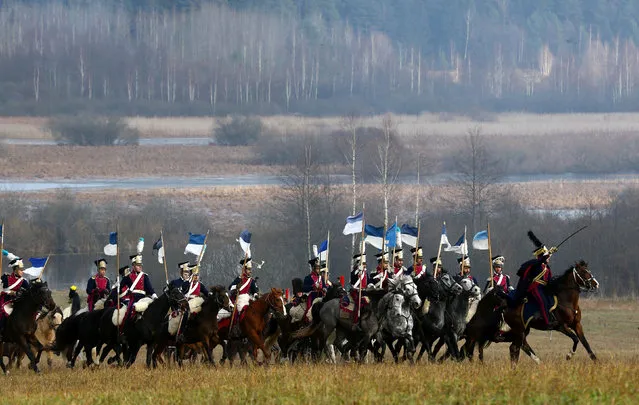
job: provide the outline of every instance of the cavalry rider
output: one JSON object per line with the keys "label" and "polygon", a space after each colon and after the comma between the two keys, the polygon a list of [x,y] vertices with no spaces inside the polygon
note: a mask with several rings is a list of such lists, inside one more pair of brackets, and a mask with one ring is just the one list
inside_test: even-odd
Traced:
{"label": "cavalry rider", "polygon": [[471,266],[469,257],[465,256],[462,258],[457,259],[460,268],[460,272],[454,276],[455,282],[459,282],[465,278],[470,279],[474,285],[478,285],[478,281],[474,276],[470,274]]}
{"label": "cavalry rider", "polygon": [[97,274],[93,276],[88,280],[86,289],[88,310],[93,311],[96,302],[110,294],[110,281],[106,276],[106,269],[107,261],[104,259],[99,259],[94,262],[97,268]]}
{"label": "cavalry rider", "polygon": [[23,277],[24,271],[24,267],[22,259],[9,253],[9,257],[13,257],[8,266],[13,270],[10,274],[4,274],[1,276],[2,286],[2,291],[0,294],[0,341],[2,341],[2,336],[6,322],[11,312],[6,306],[11,304],[20,290],[27,290],[30,286],[28,281]]}
{"label": "cavalry rider", "polygon": [[[505,260],[504,256],[500,255],[496,255],[491,259],[493,268],[493,275],[492,279],[488,277],[486,285],[484,289],[484,293],[490,289],[494,287],[501,289],[504,293],[508,293],[514,289],[510,283],[510,277],[502,273]],[[493,285],[491,288],[491,280]]]}
{"label": "cavalry rider", "polygon": [[393,268],[391,276],[393,281],[400,280],[403,276],[408,274],[408,270],[404,267],[403,262],[403,250],[400,248],[394,250],[393,263]]}
{"label": "cavalry rider", "polygon": [[179,288],[183,294],[187,293],[190,283],[191,275],[191,271],[189,268],[189,262],[187,261],[185,262],[178,263],[178,268],[180,276],[176,279],[171,281],[169,284],[170,287],[175,288]]}
{"label": "cavalry rider", "polygon": [[350,288],[349,296],[345,296],[346,300],[351,299],[354,303],[354,307],[353,312],[354,316],[353,321],[358,322],[357,314],[358,314],[361,303],[368,299],[361,295],[360,291],[366,289],[368,285],[368,280],[369,276],[367,271],[366,254],[364,253],[353,255],[354,262],[350,280],[351,290]]}
{"label": "cavalry rider", "polygon": [[311,268],[311,273],[304,278],[303,285],[303,291],[307,296],[306,314],[310,309],[315,299],[323,297],[328,286],[323,275],[321,274],[322,268],[324,263],[320,263],[319,257],[316,257],[308,261]]}
{"label": "cavalry rider", "polygon": [[550,327],[550,320],[554,321],[552,312],[555,308],[551,308],[551,301],[545,292],[545,288],[552,275],[548,262],[553,253],[557,251],[556,246],[549,249],[539,241],[533,233],[529,230],[528,235],[536,247],[533,254],[536,258],[523,263],[516,274],[520,277],[516,288],[514,299],[509,301],[510,306],[515,307],[523,302],[525,297],[532,297],[539,306],[543,321]]}
{"label": "cavalry rider", "polygon": [[411,275],[414,279],[418,279],[425,276],[428,277],[433,277],[431,273],[429,273],[427,269],[423,264],[423,251],[421,246],[419,246],[410,250],[413,255],[415,259],[413,264],[408,268],[407,273]]}
{"label": "cavalry rider", "polygon": [[446,272],[446,270],[442,268],[442,263],[441,258],[436,257],[432,257],[429,261],[433,267],[433,270],[434,278],[438,278],[440,277],[442,273]]}
{"label": "cavalry rider", "polygon": [[77,291],[77,287],[76,285],[72,285],[69,289],[69,295],[68,293],[69,302],[71,305],[71,315],[73,315],[78,312],[81,308],[80,299],[79,295]]}
{"label": "cavalry rider", "polygon": [[376,273],[372,278],[374,282],[373,284],[374,288],[387,290],[388,288],[389,267],[388,258],[388,252],[380,252],[375,255],[377,258],[378,264],[376,268]]}
{"label": "cavalry rider", "polygon": [[117,270],[120,278],[120,284],[116,283],[111,289],[110,295],[105,303],[105,308],[110,307],[115,307],[117,304],[118,291],[120,291],[119,294],[120,302],[121,306],[126,306],[129,300],[128,293],[128,287],[120,287],[124,280],[128,278],[131,272],[130,270],[130,266],[126,265]]}
{"label": "cavalry rider", "polygon": [[199,281],[199,265],[196,264],[194,265],[189,264],[189,269],[191,273],[191,278],[189,283],[188,288],[185,294],[185,299],[190,300],[196,297],[205,297],[209,295],[209,292],[205,285]]}
{"label": "cavalry rider", "polygon": [[245,258],[239,262],[242,266],[241,275],[234,280],[229,287],[230,295],[230,299],[236,307],[235,311],[239,315],[245,306],[246,306],[254,299],[259,292],[259,290],[255,281],[252,277],[252,263],[251,258]]}
{"label": "cavalry rider", "polygon": [[131,262],[132,270],[130,274],[122,280],[120,292],[126,292],[129,299],[129,307],[141,299],[149,296],[153,299],[158,299],[157,295],[154,291],[149,278],[147,274],[142,271],[142,255],[138,254],[129,256]]}

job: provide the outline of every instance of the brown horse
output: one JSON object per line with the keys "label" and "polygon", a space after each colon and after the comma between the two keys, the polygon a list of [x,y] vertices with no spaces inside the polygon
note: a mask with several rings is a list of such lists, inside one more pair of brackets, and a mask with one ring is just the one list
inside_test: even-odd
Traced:
{"label": "brown horse", "polygon": [[264,343],[263,332],[266,327],[266,323],[265,318],[269,310],[273,310],[276,316],[282,315],[286,315],[281,289],[272,288],[270,292],[263,295],[259,298],[248,305],[243,316],[241,317],[239,325],[243,335],[248,338],[252,344],[253,350],[253,358],[257,359],[258,348],[262,350],[264,357],[265,364],[269,364],[271,357],[270,350],[266,350]]}
{"label": "brown horse", "polygon": [[[531,328],[542,330],[556,330],[573,339],[573,347],[567,356],[567,360],[573,356],[580,340],[593,361],[597,359],[585,337],[581,323],[581,311],[579,305],[579,298],[581,290],[590,291],[595,290],[600,286],[590,271],[586,262],[581,260],[577,262],[562,275],[552,280],[546,288],[546,293],[557,296],[557,306],[554,312],[557,322],[552,322],[548,327],[539,316],[525,322],[522,315],[523,304],[517,306],[517,308],[509,309],[504,312],[504,319],[511,329],[507,334],[505,341],[512,341],[510,348],[510,355],[513,366],[518,362],[520,349],[529,347],[526,340]],[[531,349],[533,359],[534,353]]]}

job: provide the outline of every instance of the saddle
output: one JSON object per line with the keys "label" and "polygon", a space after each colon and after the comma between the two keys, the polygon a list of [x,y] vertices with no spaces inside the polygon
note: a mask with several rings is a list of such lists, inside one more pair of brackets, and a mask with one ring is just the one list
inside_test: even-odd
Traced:
{"label": "saddle", "polygon": [[190,313],[192,314],[196,314],[200,312],[202,308],[202,304],[204,303],[204,299],[201,297],[194,297],[188,301],[189,309]]}

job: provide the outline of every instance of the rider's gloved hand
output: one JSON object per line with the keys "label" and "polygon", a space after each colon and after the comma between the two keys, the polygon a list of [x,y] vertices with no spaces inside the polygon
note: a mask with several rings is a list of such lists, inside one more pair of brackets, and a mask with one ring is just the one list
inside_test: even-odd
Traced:
{"label": "rider's gloved hand", "polygon": [[552,246],[549,250],[549,253],[552,254],[556,253],[558,250],[558,248],[553,246],[553,248]]}

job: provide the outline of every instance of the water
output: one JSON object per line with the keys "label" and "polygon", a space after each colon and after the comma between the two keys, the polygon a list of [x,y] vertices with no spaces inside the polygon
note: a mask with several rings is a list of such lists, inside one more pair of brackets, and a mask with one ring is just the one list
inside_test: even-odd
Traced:
{"label": "water", "polygon": [[[181,137],[179,138],[139,138],[139,146],[198,146],[208,145],[211,140],[210,138],[202,137]],[[36,139],[22,139],[8,138],[1,141],[6,144],[15,145],[49,146],[55,146],[59,144],[54,140]]]}

